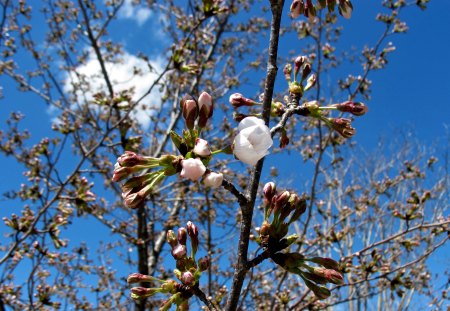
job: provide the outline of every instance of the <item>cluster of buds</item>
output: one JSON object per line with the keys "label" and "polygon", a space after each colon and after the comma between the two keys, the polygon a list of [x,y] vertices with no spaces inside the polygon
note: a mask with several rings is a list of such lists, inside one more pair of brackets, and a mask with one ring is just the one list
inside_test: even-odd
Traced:
{"label": "cluster of buds", "polygon": [[[280,252],[292,244],[297,240],[298,236],[294,234],[287,237],[289,225],[299,219],[306,209],[306,197],[300,197],[296,194],[285,191],[278,193],[274,182],[270,182],[265,185],[263,190],[264,208],[264,220],[259,232],[260,237],[259,241],[272,260],[288,272],[299,275],[304,281],[306,286],[314,292],[315,296],[319,299],[325,299],[330,296],[330,292],[323,284],[330,283],[339,284],[343,284],[343,277],[340,271],[338,263],[332,259],[319,257],[307,258],[300,253]],[[307,263],[311,262],[320,266],[312,266]]]}
{"label": "cluster of buds", "polygon": [[181,284],[172,279],[164,280],[159,279],[151,276],[137,273],[134,273],[129,276],[127,280],[128,284],[143,283],[153,283],[151,284],[159,283],[159,287],[149,287],[137,286],[131,288],[131,298],[137,300],[145,299],[153,296],[157,294],[169,294],[170,298],[164,301],[159,310],[169,310],[174,303],[178,308],[185,307],[187,304],[189,299],[193,296],[192,292],[186,290],[186,288]]}
{"label": "cluster of buds", "polygon": [[[135,208],[140,205],[151,192],[152,188],[165,177],[173,175],[179,171],[179,168],[182,157],[167,155],[157,158],[139,155],[134,152],[127,151],[117,159],[114,169],[112,180],[114,182],[118,182],[128,178],[128,179],[122,186],[122,197],[126,206],[131,208]],[[160,167],[158,171],[149,172],[138,176],[130,176],[133,174],[141,172],[146,172],[150,169]]]}
{"label": "cluster of buds", "polygon": [[[289,85],[289,91],[290,95],[296,103],[303,96],[304,92],[312,88],[316,84],[317,78],[315,74],[311,74],[312,70],[311,64],[306,56],[299,56],[294,60],[293,81],[292,78],[292,64],[286,64],[283,70],[284,75]],[[300,78],[298,77],[300,73]],[[304,85],[305,80],[306,84]]]}
{"label": "cluster of buds", "polygon": [[208,120],[212,117],[213,113],[213,101],[211,96],[206,92],[202,92],[197,100],[188,95],[184,96],[180,103],[180,107],[182,111],[183,118],[185,119],[186,127],[190,130],[194,129],[196,119],[199,128],[204,128],[206,125]]}
{"label": "cluster of buds", "polygon": [[[202,272],[208,270],[210,263],[209,257],[205,257],[195,260],[195,256],[197,252],[199,244],[198,236],[199,232],[195,224],[190,221],[185,226],[178,229],[177,234],[173,231],[169,230],[166,237],[168,243],[171,247],[172,251],[171,253],[176,262],[176,268],[173,270],[175,275],[181,283],[171,279],[167,280],[162,280],[146,275],[135,273],[130,275],[127,280],[129,284],[136,283],[153,283],[157,282],[161,284],[159,287],[133,287],[131,290],[131,297],[134,299],[142,299],[147,298],[159,293],[172,294],[168,300],[164,301],[163,306],[158,310],[169,310],[174,303],[180,310],[188,306],[188,301],[194,294],[193,288],[198,287],[198,283]],[[187,247],[187,242],[189,238],[191,252],[188,256]]]}
{"label": "cluster of buds", "polygon": [[[112,181],[117,182],[129,178],[122,186],[122,197],[126,206],[132,208],[138,207],[151,193],[154,186],[166,177],[179,173],[181,177],[196,181],[203,177],[203,182],[207,187],[216,188],[222,185],[223,178],[223,174],[210,171],[206,169],[204,162],[209,161],[211,153],[206,141],[198,138],[190,155],[185,158],[183,156],[165,155],[159,158],[145,156],[139,155],[131,151],[127,151],[117,159],[113,175]],[[144,174],[135,176],[130,175],[144,171]],[[147,171],[153,168],[160,168],[156,171],[149,172]],[[206,161],[203,157],[209,157]],[[194,158],[191,156],[198,156]]]}
{"label": "cluster of buds", "polygon": [[315,6],[312,0],[293,0],[293,1],[290,7],[291,17],[296,18],[301,15],[303,15],[309,19],[312,22],[316,16],[318,10],[322,9],[327,8],[329,13],[334,12],[337,3],[339,14],[346,18],[350,18],[352,13],[353,9],[352,3],[348,0],[318,0]]}
{"label": "cluster of buds", "polygon": [[[344,283],[344,278],[340,270],[339,265],[334,259],[320,257],[306,258],[302,255],[298,253],[283,253],[279,252],[271,256],[271,259],[289,273],[293,273],[299,275],[305,283],[305,284],[315,295],[319,299],[326,299],[331,295],[330,291],[323,285],[329,283],[340,285]],[[309,266],[309,262],[311,262],[320,266]]]}
{"label": "cluster of buds", "polygon": [[274,182],[270,182],[265,185],[263,190],[264,198],[264,220],[259,230],[260,242],[262,246],[273,251],[277,251],[285,248],[292,244],[297,238],[296,234],[286,237],[290,225],[299,219],[306,209],[306,200],[304,196],[300,197],[295,193],[291,193],[288,191],[283,191],[278,194]]}
{"label": "cluster of buds", "polygon": [[[191,287],[197,284],[202,272],[208,269],[210,262],[208,257],[204,257],[196,261],[195,256],[197,252],[199,243],[198,234],[198,229],[195,224],[190,221],[186,224],[186,228],[183,227],[179,228],[177,234],[171,230],[168,231],[166,236],[168,244],[170,245],[172,250],[171,254],[176,261],[176,268],[174,272],[178,279],[185,285]],[[189,237],[191,253],[188,256],[187,249],[187,241]]]}
{"label": "cluster of buds", "polygon": [[317,118],[322,121],[332,129],[339,133],[339,134],[345,138],[349,138],[355,135],[356,131],[351,124],[352,120],[347,118],[335,118],[327,117],[325,112],[331,110],[337,110],[337,111],[350,113],[355,116],[361,116],[365,114],[368,110],[367,106],[360,102],[346,101],[342,103],[325,106],[320,106],[318,101],[305,102],[304,107],[309,110],[309,116]]}

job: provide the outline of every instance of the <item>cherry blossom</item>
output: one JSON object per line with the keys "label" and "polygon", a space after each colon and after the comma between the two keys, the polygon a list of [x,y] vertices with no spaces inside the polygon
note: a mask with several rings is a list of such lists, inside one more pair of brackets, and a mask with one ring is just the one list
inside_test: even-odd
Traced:
{"label": "cherry blossom", "polygon": [[247,117],[241,121],[238,127],[239,133],[234,140],[234,154],[238,159],[247,164],[254,165],[262,158],[269,153],[268,149],[272,146],[273,142],[271,136],[269,128],[265,124],[263,120],[255,117]]}

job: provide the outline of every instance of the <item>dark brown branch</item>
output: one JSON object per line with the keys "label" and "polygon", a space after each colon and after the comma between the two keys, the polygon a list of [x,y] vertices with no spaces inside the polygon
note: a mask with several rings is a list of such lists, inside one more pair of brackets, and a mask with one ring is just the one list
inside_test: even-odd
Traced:
{"label": "dark brown branch", "polygon": [[216,311],[221,310],[216,306],[215,306],[213,302],[210,300],[208,298],[205,294],[198,286],[192,288],[193,291],[195,296],[199,298],[211,311]]}
{"label": "dark brown branch", "polygon": [[[227,302],[227,310],[236,310],[239,302],[240,295],[245,277],[248,271],[248,263],[247,258],[248,254],[249,238],[251,230],[253,211],[264,160],[264,158],[257,163],[252,175],[249,186],[246,192],[247,204],[240,205],[242,214],[240,233],[238,248],[238,261],[235,270],[230,295]],[[264,88],[263,111],[263,118],[267,125],[269,124],[272,99],[275,81],[277,73],[277,57],[281,18],[282,12],[284,4],[284,0],[271,0],[272,17],[269,48],[269,54],[266,79]]]}
{"label": "dark brown branch", "polygon": [[222,186],[237,198],[240,206],[244,205],[248,203],[248,201],[247,197],[234,186],[234,184],[225,179],[224,179],[222,183]]}

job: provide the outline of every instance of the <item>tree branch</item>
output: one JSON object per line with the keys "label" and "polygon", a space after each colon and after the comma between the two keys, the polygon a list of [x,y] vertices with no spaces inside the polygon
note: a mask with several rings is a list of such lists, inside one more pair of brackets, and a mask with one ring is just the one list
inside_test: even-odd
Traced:
{"label": "tree branch", "polygon": [[[238,248],[238,261],[235,270],[230,295],[227,302],[227,310],[236,310],[239,302],[240,295],[245,277],[248,270],[248,263],[247,258],[248,254],[249,238],[251,230],[253,211],[264,160],[264,158],[259,160],[252,174],[249,186],[246,192],[248,204],[240,205],[242,213],[240,234]],[[266,124],[269,124],[272,99],[275,81],[277,73],[277,58],[281,18],[283,8],[284,4],[284,0],[271,0],[272,17],[269,48],[269,55],[267,67],[267,74],[264,88],[263,111],[263,118]]]}

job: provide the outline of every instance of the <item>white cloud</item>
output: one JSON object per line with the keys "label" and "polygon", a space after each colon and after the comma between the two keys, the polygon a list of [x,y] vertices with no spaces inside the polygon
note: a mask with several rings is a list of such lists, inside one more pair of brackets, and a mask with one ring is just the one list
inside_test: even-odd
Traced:
{"label": "white cloud", "polygon": [[135,21],[139,26],[143,25],[151,16],[151,12],[152,13],[150,9],[141,5],[133,5],[132,0],[125,0],[123,5],[119,12],[118,18],[119,16],[119,18],[136,20]]}
{"label": "white cloud", "polygon": [[[120,56],[120,61],[108,62],[105,63],[106,70],[110,78],[115,93],[134,88],[134,94],[131,100],[135,101],[139,99],[147,92],[162,70],[163,59],[158,59],[149,62],[154,70],[150,71],[146,62],[135,56],[125,52],[124,54]],[[64,91],[75,96],[78,103],[88,102],[93,100],[93,95],[100,92],[108,93],[105,81],[102,74],[100,64],[93,51],[91,52],[86,62],[73,70],[64,80]],[[132,113],[132,116],[145,128],[149,127],[151,111],[147,107],[157,107],[161,104],[159,88],[155,87],[149,95],[142,100]],[[73,95],[74,85],[76,85],[80,87]]]}

